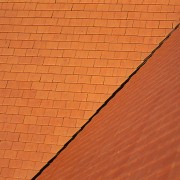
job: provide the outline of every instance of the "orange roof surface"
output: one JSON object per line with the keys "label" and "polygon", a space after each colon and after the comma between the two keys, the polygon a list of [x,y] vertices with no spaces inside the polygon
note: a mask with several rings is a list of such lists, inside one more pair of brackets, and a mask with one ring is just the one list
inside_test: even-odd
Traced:
{"label": "orange roof surface", "polygon": [[180,0],[174,0],[65,0],[1,0],[0,3],[0,179],[31,179],[63,146],[88,120],[96,111],[142,62],[179,22],[180,12]]}
{"label": "orange roof surface", "polygon": [[71,142],[40,175],[37,180],[54,179],[60,179],[64,180],[71,179],[136,179],[151,179],[174,180],[180,178],[180,122],[180,85],[179,81],[180,75],[179,67],[180,63],[180,27],[179,27],[161,47],[154,52],[150,57],[129,79],[108,102],[92,119],[76,137]]}

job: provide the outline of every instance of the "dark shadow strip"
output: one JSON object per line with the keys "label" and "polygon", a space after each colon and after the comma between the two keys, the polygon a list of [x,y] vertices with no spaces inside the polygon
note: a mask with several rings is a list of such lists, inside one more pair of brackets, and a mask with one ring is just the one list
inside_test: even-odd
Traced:
{"label": "dark shadow strip", "polygon": [[57,153],[52,159],[48,161],[46,165],[42,168],[41,167],[40,171],[31,179],[34,180],[48,167],[61,152],[67,147],[69,143],[75,139],[75,138],[85,127],[93,118],[93,117],[97,115],[104,106],[106,106],[107,103],[122,89],[129,81],[138,71],[148,60],[155,52],[155,51],[161,47],[164,42],[168,39],[175,30],[179,27],[180,23],[167,35],[167,36],[164,40],[160,42],[158,46],[153,50],[149,56],[147,56],[144,60],[136,69],[120,86],[104,103],[95,113],[80,129],[76,132],[68,142],[64,145],[62,149],[60,149]]}

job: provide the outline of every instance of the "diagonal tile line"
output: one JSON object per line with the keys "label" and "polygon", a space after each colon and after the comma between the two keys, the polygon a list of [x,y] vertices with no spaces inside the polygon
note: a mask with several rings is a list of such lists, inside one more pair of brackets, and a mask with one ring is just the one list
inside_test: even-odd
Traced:
{"label": "diagonal tile line", "polygon": [[50,165],[56,158],[75,138],[90,122],[93,118],[95,116],[100,112],[103,107],[107,105],[110,100],[127,84],[130,80],[138,71],[148,60],[162,45],[171,35],[180,25],[180,22],[166,37],[165,39],[161,41],[157,47],[152,51],[150,55],[145,58],[144,60],[136,69],[120,86],[104,103],[98,110],[97,108],[97,110],[93,116],[91,116],[89,120],[79,129],[65,145],[59,150],[53,158],[49,160],[45,166],[41,168],[39,172],[31,179],[34,180]]}

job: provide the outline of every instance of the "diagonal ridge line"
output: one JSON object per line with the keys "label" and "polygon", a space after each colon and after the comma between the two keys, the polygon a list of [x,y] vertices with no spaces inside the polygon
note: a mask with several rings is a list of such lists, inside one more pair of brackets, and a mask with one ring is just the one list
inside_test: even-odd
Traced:
{"label": "diagonal ridge line", "polygon": [[138,72],[141,67],[145,65],[145,64],[148,60],[162,45],[171,35],[180,25],[180,23],[178,24],[177,24],[175,28],[166,36],[164,40],[162,40],[156,48],[151,52],[149,56],[147,56],[144,60],[136,69],[120,86],[104,103],[100,108],[98,108],[94,115],[92,115],[86,123],[79,129],[65,145],[59,150],[53,158],[49,160],[45,166],[41,168],[39,172],[31,179],[34,180],[50,165],[63,150],[69,145],[71,141],[73,141],[78,134],[88,125],[93,118],[95,116],[100,112],[103,107],[107,105],[110,100],[127,84],[134,75]]}

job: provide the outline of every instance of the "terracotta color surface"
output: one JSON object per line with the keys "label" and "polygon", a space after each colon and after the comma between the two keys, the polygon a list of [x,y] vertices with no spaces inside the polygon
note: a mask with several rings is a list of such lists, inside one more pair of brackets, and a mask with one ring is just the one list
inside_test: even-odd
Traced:
{"label": "terracotta color surface", "polygon": [[152,56],[147,62],[113,98],[104,107],[76,137],[44,171],[37,179],[87,179],[138,179],[151,179],[174,180],[180,178],[180,122],[180,85],[179,81],[180,75],[179,67],[180,63],[180,27],[170,37]]}
{"label": "terracotta color surface", "polygon": [[176,0],[64,0],[1,0],[0,3],[0,178],[26,179],[30,179],[55,155],[72,136],[95,112],[104,102],[127,78],[136,68],[179,22],[180,8],[180,1]]}

